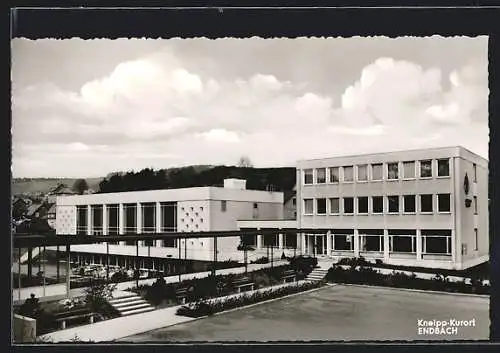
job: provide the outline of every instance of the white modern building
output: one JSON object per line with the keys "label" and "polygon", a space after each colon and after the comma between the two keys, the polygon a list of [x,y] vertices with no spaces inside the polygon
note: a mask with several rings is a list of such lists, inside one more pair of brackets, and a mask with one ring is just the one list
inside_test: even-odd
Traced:
{"label": "white modern building", "polygon": [[[65,196],[57,198],[56,227],[56,234],[114,235],[140,233],[219,231],[237,230],[237,220],[243,219],[263,220],[281,218],[283,213],[283,193],[252,190],[246,190],[246,180],[226,179],[223,187],[195,187],[191,188],[125,192]],[[198,238],[167,241],[159,240],[139,241],[139,256],[158,259],[177,258],[181,248],[181,259],[208,261],[213,260],[214,248],[213,238]],[[114,257],[110,264],[127,265],[126,261],[136,256],[137,248],[135,242],[119,241],[121,242],[109,245],[109,253]],[[237,250],[241,237],[227,237],[217,239],[218,260],[241,260],[242,252]],[[74,254],[95,254],[99,256],[106,254],[107,249],[106,244],[73,245],[70,250]]]}
{"label": "white modern building", "polygon": [[488,215],[488,161],[481,157],[461,147],[427,149],[299,161],[297,167],[297,222],[299,228],[323,228],[331,230],[325,235],[302,235],[301,243],[306,253],[336,258],[362,256],[370,260],[378,259],[390,264],[450,269],[466,269],[488,260],[489,246]]}

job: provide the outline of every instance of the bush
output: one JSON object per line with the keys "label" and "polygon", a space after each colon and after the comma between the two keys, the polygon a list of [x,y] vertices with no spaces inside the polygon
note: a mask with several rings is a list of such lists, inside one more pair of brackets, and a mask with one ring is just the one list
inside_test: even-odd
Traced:
{"label": "bush", "polygon": [[250,262],[252,264],[265,264],[269,263],[269,259],[266,257],[262,257],[260,258],[259,258],[255,260]]}
{"label": "bush", "polygon": [[290,265],[291,269],[295,270],[298,274],[305,276],[306,276],[316,267],[318,262],[317,258],[311,257],[299,256],[290,259]]}
{"label": "bush", "polygon": [[166,300],[175,300],[175,289],[173,284],[167,284],[163,277],[159,277],[152,285],[146,288],[145,299],[149,302],[156,306],[160,305]]}

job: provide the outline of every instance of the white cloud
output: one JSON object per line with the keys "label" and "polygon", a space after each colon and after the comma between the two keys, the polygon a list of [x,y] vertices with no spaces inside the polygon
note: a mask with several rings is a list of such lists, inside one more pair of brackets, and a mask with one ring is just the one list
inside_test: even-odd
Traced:
{"label": "white cloud", "polygon": [[233,131],[229,131],[224,129],[212,129],[212,130],[200,134],[198,135],[207,141],[212,142],[232,143],[236,143],[240,141],[240,139],[237,133]]}

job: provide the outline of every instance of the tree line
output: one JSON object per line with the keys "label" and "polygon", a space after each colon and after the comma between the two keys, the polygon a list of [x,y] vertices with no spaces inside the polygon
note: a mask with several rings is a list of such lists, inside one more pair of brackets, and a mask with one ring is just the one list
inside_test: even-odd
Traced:
{"label": "tree line", "polygon": [[292,190],[295,185],[296,177],[296,172],[295,168],[283,167],[285,168],[256,168],[245,166],[228,166],[200,167],[190,166],[188,167],[154,170],[150,168],[143,169],[138,172],[130,171],[125,173],[112,175],[103,179],[99,185],[99,193],[152,190],[209,186],[223,186],[223,180],[229,178],[245,179],[247,182],[247,189],[274,191],[287,191]]}

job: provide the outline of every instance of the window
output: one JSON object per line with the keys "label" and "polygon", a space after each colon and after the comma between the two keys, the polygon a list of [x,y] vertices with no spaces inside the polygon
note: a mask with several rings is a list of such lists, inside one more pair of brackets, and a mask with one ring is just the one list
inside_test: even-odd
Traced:
{"label": "window", "polygon": [[223,200],[222,202],[221,200],[221,210],[222,212],[226,212],[227,210],[227,201]]}
{"label": "window", "polygon": [[407,213],[415,213],[416,211],[416,199],[415,195],[405,195],[403,196],[404,208],[404,212]]}
{"label": "window", "polygon": [[477,251],[478,249],[478,230],[476,227],[474,230],[474,250]]}
{"label": "window", "polygon": [[422,160],[424,161],[420,161],[420,177],[423,178],[431,178],[432,176],[432,160]]}
{"label": "window", "polygon": [[357,180],[360,181],[367,181],[368,179],[368,166],[366,165],[358,165],[357,168]]}
{"label": "window", "polygon": [[258,203],[253,203],[253,209],[258,209]]}
{"label": "window", "polygon": [[297,248],[297,234],[295,233],[288,233],[283,236],[284,242],[284,244],[283,244],[285,248],[290,248],[294,249]]}
{"label": "window", "polygon": [[326,182],[326,168],[320,168],[316,170],[316,183],[321,184],[327,183]]}
{"label": "window", "polygon": [[338,214],[340,213],[340,209],[339,198],[330,198],[330,213],[333,214]]}
{"label": "window", "polygon": [[476,183],[477,183],[477,166],[474,162],[473,167],[473,182]]}
{"label": "window", "polygon": [[353,180],[353,167],[351,166],[345,166],[347,167],[343,167],[343,181],[346,182],[352,182]]}
{"label": "window", "polygon": [[415,178],[415,162],[413,161],[406,161],[408,162],[403,162],[403,178],[406,179],[411,179]]}
{"label": "window", "polygon": [[177,202],[161,202],[160,205],[161,218],[160,221],[160,228],[161,232],[177,232]]}
{"label": "window", "polygon": [[295,196],[292,200],[292,205],[295,206],[296,206],[296,200]]}
{"label": "window", "polygon": [[398,174],[398,163],[388,163],[387,166],[387,176],[388,180],[396,180],[399,178]]}
{"label": "window", "polygon": [[92,205],[91,207],[92,225],[91,230],[92,228],[92,234],[95,235],[102,235],[103,229],[103,209],[102,205]]}
{"label": "window", "polygon": [[154,203],[145,203],[141,205],[142,211],[142,232],[145,233],[154,233],[156,230],[156,204]]}
{"label": "window", "polygon": [[473,196],[474,204],[474,214],[477,215],[478,213],[478,207],[477,200],[477,196]]}
{"label": "window", "polygon": [[112,205],[107,205],[106,210],[107,214],[107,218],[108,234],[111,235],[115,235],[119,234],[119,206],[118,204],[114,204]]}
{"label": "window", "polygon": [[317,214],[321,214],[322,215],[326,214],[326,199],[324,198],[318,198],[317,200],[316,198],[317,204]]}
{"label": "window", "polygon": [[367,214],[368,212],[368,197],[358,197],[358,213],[361,214]]}
{"label": "window", "polygon": [[388,201],[388,212],[391,213],[399,213],[399,196],[389,196],[387,197]]}
{"label": "window", "polygon": [[338,183],[339,181],[339,168],[337,167],[331,167],[330,170],[330,178],[329,182],[332,183]]}
{"label": "window", "polygon": [[77,206],[77,234],[80,235],[86,235],[87,233],[87,224],[88,220],[87,217],[88,211],[87,206]]}
{"label": "window", "polygon": [[312,215],[314,212],[314,208],[313,210],[314,205],[313,203],[313,199],[304,199],[304,214],[307,215]]}
{"label": "window", "polygon": [[450,172],[449,159],[440,159],[437,161],[438,165],[438,177],[446,177],[450,176]]}
{"label": "window", "polygon": [[334,250],[339,251],[353,251],[354,248],[353,235],[349,234],[335,234],[333,238],[334,238]]}
{"label": "window", "polygon": [[384,246],[384,239],[383,230],[359,230],[360,240],[360,251],[369,252],[383,252]]}
{"label": "window", "polygon": [[383,197],[379,196],[375,196],[373,197],[372,198],[372,205],[373,213],[383,213]]}
{"label": "window", "polygon": [[376,180],[382,180],[383,174],[383,164],[379,163],[381,164],[372,164],[372,180],[378,181]]}
{"label": "window", "polygon": [[344,214],[353,214],[354,212],[354,201],[352,197],[348,197],[343,199],[344,206],[343,211]]}
{"label": "window", "polygon": [[313,169],[305,169],[304,172],[304,184],[313,184]]}
{"label": "window", "polygon": [[279,241],[278,234],[264,234],[262,238],[263,238],[263,246],[266,247],[278,247],[279,243]]}
{"label": "window", "polygon": [[438,211],[441,212],[450,212],[450,194],[438,194]]}
{"label": "window", "polygon": [[424,195],[420,195],[420,212],[425,213],[432,213],[433,211],[433,195],[431,194],[422,194]]}
{"label": "window", "polygon": [[444,254],[448,255],[451,254],[451,230],[421,230],[422,242],[422,254]]}
{"label": "window", "polygon": [[401,253],[416,253],[416,230],[389,230],[389,236],[390,252]]}
{"label": "window", "polygon": [[[256,247],[257,245],[257,235],[253,235],[245,234],[241,236],[241,241],[242,245],[247,246]],[[257,229],[241,229],[244,230],[251,230],[253,231]]]}

